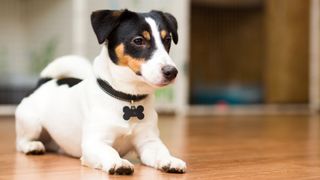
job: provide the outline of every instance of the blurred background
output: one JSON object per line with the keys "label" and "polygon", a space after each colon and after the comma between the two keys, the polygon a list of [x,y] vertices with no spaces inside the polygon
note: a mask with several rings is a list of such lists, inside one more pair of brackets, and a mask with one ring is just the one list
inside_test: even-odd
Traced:
{"label": "blurred background", "polygon": [[153,9],[169,12],[177,18],[179,26],[179,44],[174,46],[170,53],[180,70],[179,77],[175,85],[156,92],[157,100],[157,108],[163,113],[189,114],[194,115],[284,113],[309,113],[318,111],[320,98],[319,47],[320,20],[319,15],[319,0],[158,0],[21,0],[0,0],[0,114],[13,114],[16,105],[36,84],[39,72],[51,61],[57,57],[68,54],[79,54],[93,60],[101,49],[91,28],[89,18],[92,11],[99,9],[120,9],[127,8],[131,10],[144,12]]}

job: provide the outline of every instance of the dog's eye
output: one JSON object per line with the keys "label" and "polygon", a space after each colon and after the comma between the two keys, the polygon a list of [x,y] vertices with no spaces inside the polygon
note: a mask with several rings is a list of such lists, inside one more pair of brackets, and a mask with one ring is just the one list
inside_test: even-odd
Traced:
{"label": "dog's eye", "polygon": [[135,37],[132,41],[135,45],[140,46],[144,46],[145,45],[145,41],[143,37],[139,36]]}
{"label": "dog's eye", "polygon": [[172,40],[170,35],[166,37],[165,37],[163,41],[164,45],[165,48],[167,52],[169,52],[171,44],[171,40]]}
{"label": "dog's eye", "polygon": [[165,43],[169,44],[170,42],[171,44],[171,36],[167,36],[165,39]]}

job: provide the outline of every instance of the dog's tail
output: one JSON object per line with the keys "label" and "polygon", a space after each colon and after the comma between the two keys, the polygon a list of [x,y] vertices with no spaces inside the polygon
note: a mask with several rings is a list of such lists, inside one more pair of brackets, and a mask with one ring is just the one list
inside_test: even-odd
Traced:
{"label": "dog's tail", "polygon": [[43,78],[61,79],[64,78],[74,78],[83,79],[88,76],[93,74],[92,73],[92,67],[89,61],[86,59],[80,56],[72,55],[68,55],[70,56],[64,56],[56,59],[52,62],[41,72],[40,77]]}

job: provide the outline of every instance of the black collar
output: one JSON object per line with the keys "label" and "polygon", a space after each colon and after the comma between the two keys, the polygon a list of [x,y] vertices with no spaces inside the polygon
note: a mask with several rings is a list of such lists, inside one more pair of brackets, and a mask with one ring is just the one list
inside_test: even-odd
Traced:
{"label": "black collar", "polygon": [[130,102],[130,103],[134,102],[139,101],[147,97],[149,95],[145,94],[141,95],[137,95],[127,94],[120,91],[115,90],[109,83],[99,78],[97,78],[97,82],[100,87],[104,92],[117,99],[124,101]]}

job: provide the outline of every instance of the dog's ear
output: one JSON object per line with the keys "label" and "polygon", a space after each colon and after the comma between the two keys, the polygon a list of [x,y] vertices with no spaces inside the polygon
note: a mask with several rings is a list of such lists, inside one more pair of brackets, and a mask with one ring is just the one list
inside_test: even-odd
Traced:
{"label": "dog's ear", "polygon": [[106,40],[113,30],[121,23],[121,18],[122,20],[124,16],[127,16],[134,13],[126,9],[124,10],[99,10],[92,12],[91,17],[91,23],[94,31],[97,37],[99,44],[101,44],[106,41]]}
{"label": "dog's ear", "polygon": [[178,25],[177,21],[175,17],[169,13],[153,10],[154,11],[150,11],[158,14],[164,19],[164,20],[168,27],[171,32],[173,40],[173,41],[176,45],[178,42]]}
{"label": "dog's ear", "polygon": [[175,17],[169,13],[164,13],[165,20],[166,20],[168,24],[170,29],[172,32],[172,37],[175,44],[179,43],[178,42],[178,26],[177,21]]}

